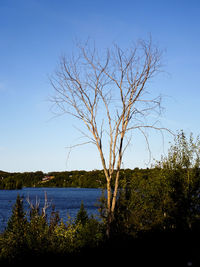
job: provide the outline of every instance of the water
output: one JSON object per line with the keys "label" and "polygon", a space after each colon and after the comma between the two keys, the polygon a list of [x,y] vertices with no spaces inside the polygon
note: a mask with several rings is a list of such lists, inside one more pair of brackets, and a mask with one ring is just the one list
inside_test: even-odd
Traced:
{"label": "water", "polygon": [[64,222],[66,221],[69,215],[73,218],[75,217],[80,208],[81,202],[83,201],[85,209],[86,209],[89,215],[98,215],[98,209],[97,204],[99,199],[101,195],[101,189],[77,188],[24,188],[20,190],[0,190],[0,231],[4,230],[7,224],[7,222],[12,213],[12,208],[15,203],[18,193],[24,200],[24,208],[27,212],[29,205],[27,201],[27,196],[35,205],[36,199],[40,202],[40,207],[43,208],[44,206],[45,192],[47,193],[47,197],[48,201],[50,207],[46,210],[47,216],[50,214],[52,205],[55,205],[55,210],[59,212],[60,217],[63,218]]}

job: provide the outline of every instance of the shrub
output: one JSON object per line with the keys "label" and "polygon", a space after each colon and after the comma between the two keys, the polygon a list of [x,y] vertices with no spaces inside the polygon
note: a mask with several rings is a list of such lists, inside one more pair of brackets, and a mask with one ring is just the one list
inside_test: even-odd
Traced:
{"label": "shrub", "polygon": [[49,223],[44,213],[40,211],[39,206],[31,203],[29,212],[24,213],[23,204],[23,200],[18,196],[16,200],[16,204],[14,205],[11,218],[9,219],[7,227],[4,233],[0,235],[0,263],[4,260],[9,263],[19,263],[26,260],[30,256],[32,260],[51,255],[57,256],[61,255],[65,256],[66,255],[77,253],[84,249],[97,247],[103,238],[103,227],[97,220],[92,217],[90,219],[82,203],[79,211],[75,219],[73,221],[70,217],[67,222],[60,221],[58,213],[53,208]]}

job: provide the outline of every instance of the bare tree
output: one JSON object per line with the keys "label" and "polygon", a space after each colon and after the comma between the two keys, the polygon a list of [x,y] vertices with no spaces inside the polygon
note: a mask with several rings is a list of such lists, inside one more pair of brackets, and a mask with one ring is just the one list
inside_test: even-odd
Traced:
{"label": "bare tree", "polygon": [[[88,42],[83,45],[77,45],[78,53],[68,58],[64,56],[60,58],[59,67],[58,69],[50,80],[55,92],[53,99],[54,104],[63,112],[71,115],[82,122],[85,126],[87,131],[81,131],[82,134],[93,144],[97,147],[101,160],[107,184],[107,210],[108,222],[112,221],[114,214],[119,183],[121,165],[124,152],[130,143],[132,130],[139,130],[144,136],[148,145],[148,140],[145,129],[150,128],[161,131],[165,128],[159,127],[156,120],[152,122],[152,116],[149,124],[147,118],[154,112],[160,112],[161,97],[152,97],[147,90],[147,86],[149,82],[161,69],[161,52],[152,43],[151,37],[148,41],[140,40],[132,48],[125,50],[116,45],[109,49],[103,54],[99,54],[94,44],[91,47]],[[114,179],[114,188],[111,187],[111,183]]]}
{"label": "bare tree", "polygon": [[[35,204],[31,201],[29,195],[28,195],[26,199],[28,204],[29,204],[31,211],[32,212],[37,214],[38,216],[39,212],[40,204],[40,199],[38,199],[37,195],[36,197]],[[51,202],[48,201],[47,194],[45,190],[44,194],[45,198],[44,199],[44,205],[42,209],[42,214],[41,214],[44,219],[46,215],[46,210],[51,206]]]}

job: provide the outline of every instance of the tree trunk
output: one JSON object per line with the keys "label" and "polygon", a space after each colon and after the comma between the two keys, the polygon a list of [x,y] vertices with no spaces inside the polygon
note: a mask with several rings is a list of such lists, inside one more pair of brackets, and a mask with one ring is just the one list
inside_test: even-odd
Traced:
{"label": "tree trunk", "polygon": [[112,220],[111,208],[112,194],[111,183],[110,179],[108,180],[107,181],[107,225],[106,234],[109,239],[110,233],[110,227]]}
{"label": "tree trunk", "polygon": [[115,185],[112,201],[111,212],[114,214],[115,207],[116,203],[118,190],[119,178],[119,171],[118,169],[116,176]]}
{"label": "tree trunk", "polygon": [[107,182],[107,206],[108,214],[111,210],[111,206],[112,192],[110,181],[109,179]]}

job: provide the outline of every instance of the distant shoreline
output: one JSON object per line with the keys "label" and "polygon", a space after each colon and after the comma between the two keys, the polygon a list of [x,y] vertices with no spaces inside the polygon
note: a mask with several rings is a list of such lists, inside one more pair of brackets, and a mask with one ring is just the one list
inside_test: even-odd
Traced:
{"label": "distant shoreline", "polygon": [[[99,188],[106,189],[106,181],[105,176],[103,170],[94,170],[92,171],[71,171],[57,172],[53,172],[46,174],[40,171],[34,172],[16,173],[12,173],[0,171],[0,189],[12,190],[13,189],[19,189],[27,187],[34,187],[71,188]],[[172,172],[176,172],[176,170],[169,169],[153,168],[142,169],[137,168],[133,169],[120,169],[120,186],[122,187],[130,182],[135,179],[148,179],[162,175],[169,174],[167,175],[172,175]],[[184,174],[187,170],[183,168],[179,169],[180,175]],[[111,180],[112,186],[114,186],[114,179]]]}
{"label": "distant shoreline", "polygon": [[[67,171],[57,172],[43,173],[42,171],[30,172],[22,172],[24,173],[17,172],[9,173],[11,172],[0,171],[0,189],[20,189],[24,187],[62,187],[89,188],[106,188],[106,181],[103,169],[101,170],[86,171],[80,170],[81,171],[74,170],[76,171]],[[123,169],[119,172],[122,178],[131,176],[135,173],[141,172],[140,173],[148,171],[148,169],[141,169],[135,168],[134,170],[128,169]]]}

